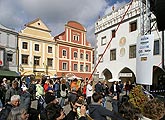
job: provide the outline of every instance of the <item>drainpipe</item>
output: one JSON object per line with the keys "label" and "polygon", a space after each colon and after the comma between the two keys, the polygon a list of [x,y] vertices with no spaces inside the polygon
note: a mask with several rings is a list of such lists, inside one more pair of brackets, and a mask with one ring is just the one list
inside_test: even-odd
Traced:
{"label": "drainpipe", "polygon": [[162,69],[165,70],[164,61],[164,31],[162,31]]}

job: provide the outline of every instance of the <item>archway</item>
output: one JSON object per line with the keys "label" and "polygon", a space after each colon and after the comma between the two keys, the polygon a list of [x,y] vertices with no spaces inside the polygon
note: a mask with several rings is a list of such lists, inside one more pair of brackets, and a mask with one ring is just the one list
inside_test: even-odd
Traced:
{"label": "archway", "polygon": [[105,80],[111,79],[112,78],[112,74],[107,68],[102,72],[105,78]]}
{"label": "archway", "polygon": [[153,83],[150,88],[152,92],[152,90],[160,90],[165,89],[165,71],[161,68],[157,66],[153,66]]}
{"label": "archway", "polygon": [[122,69],[119,74],[119,77],[123,83],[124,82],[131,81],[131,83],[136,83],[136,78],[134,72],[130,69],[126,67]]}
{"label": "archway", "polygon": [[108,85],[108,86],[112,86],[110,85],[112,84],[107,81],[112,78],[112,74],[107,68],[101,73],[104,75],[105,79],[103,80],[106,80]]}

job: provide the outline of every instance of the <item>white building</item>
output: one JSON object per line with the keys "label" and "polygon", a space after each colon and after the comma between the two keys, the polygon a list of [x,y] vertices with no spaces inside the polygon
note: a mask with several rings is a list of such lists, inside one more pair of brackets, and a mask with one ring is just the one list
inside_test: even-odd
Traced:
{"label": "white building", "polygon": [[[99,77],[99,79],[103,79],[107,80],[113,78],[113,79],[120,78],[123,82],[128,81],[130,80],[132,83],[136,82],[136,46],[137,38],[139,37],[140,33],[140,13],[139,0],[134,0],[123,21],[120,25],[115,35],[115,31],[121,20],[129,5],[129,3],[122,7],[118,9],[115,9],[110,13],[96,21],[95,26],[95,32],[97,43],[96,52],[95,50],[97,60],[95,64],[99,63],[96,69],[95,74],[95,75]],[[151,33],[154,34],[154,50],[153,57],[154,55],[153,77],[153,86],[154,88],[159,85],[158,84],[162,83],[164,84],[165,79],[165,75],[162,69],[162,67],[160,63],[162,62],[162,47],[161,49],[162,43],[162,32],[158,32],[156,22],[154,15],[152,15],[151,26],[153,26],[152,30],[151,28]],[[111,41],[109,46],[107,48],[107,46],[110,40]],[[103,53],[103,56],[101,60],[100,57],[102,56]],[[106,48],[106,52],[104,54],[104,52]]]}
{"label": "white building", "polygon": [[17,55],[18,49],[17,43],[18,33],[14,30],[6,27],[1,24],[0,25],[0,77],[17,77],[19,76],[18,71],[18,65],[17,61],[18,57]]}

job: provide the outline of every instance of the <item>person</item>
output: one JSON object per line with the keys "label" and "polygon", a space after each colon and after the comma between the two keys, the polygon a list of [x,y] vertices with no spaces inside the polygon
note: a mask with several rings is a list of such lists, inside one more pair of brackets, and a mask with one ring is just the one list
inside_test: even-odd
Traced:
{"label": "person", "polygon": [[40,78],[37,82],[36,87],[36,99],[38,99],[42,96],[44,95],[44,89],[41,83],[42,83],[42,80]]}
{"label": "person", "polygon": [[61,82],[60,86],[61,94],[61,98],[62,96],[60,103],[61,107],[63,108],[63,107],[65,103],[66,93],[67,95],[66,90],[67,88],[65,79],[62,79]]}
{"label": "person", "polygon": [[7,103],[3,109],[1,110],[0,115],[0,120],[6,120],[12,108],[16,107],[20,105],[20,96],[18,95],[13,95],[11,98],[10,102],[7,102]]}
{"label": "person", "polygon": [[5,78],[4,77],[2,81],[4,82],[2,84],[5,88],[7,91],[10,87],[11,86],[7,83],[7,79]]}
{"label": "person", "polygon": [[[77,114],[75,110],[74,108],[74,110],[72,109],[67,115],[64,113],[63,108],[59,105],[52,103],[51,103],[47,105],[45,109],[46,109],[47,115],[47,120],[75,120],[75,118]],[[77,120],[86,120],[85,114],[86,116],[86,111],[85,106],[81,106],[81,111],[80,109],[81,113],[81,117]]]}
{"label": "person", "polygon": [[78,99],[78,95],[76,89],[76,87],[73,87],[71,90],[71,91],[68,97],[68,101],[70,105],[71,109],[72,107],[71,103],[77,100]]}
{"label": "person", "polygon": [[2,109],[5,104],[5,94],[7,90],[6,89],[1,80],[0,83],[0,111]]}
{"label": "person", "polygon": [[118,84],[118,81],[115,81],[112,85],[110,89],[110,91],[114,97],[115,96],[117,95],[117,100],[119,100],[120,92],[121,92],[120,88]]}
{"label": "person", "polygon": [[92,96],[94,103],[90,104],[89,107],[89,114],[92,119],[97,120],[107,120],[106,116],[107,117],[110,117],[111,119],[120,120],[124,120],[121,116],[113,111],[111,111],[107,109],[101,105],[102,103],[102,95],[99,93],[94,92]]}
{"label": "person", "polygon": [[18,81],[17,80],[14,80],[13,79],[12,84],[11,88],[6,91],[5,97],[5,101],[6,103],[10,101],[11,96],[16,95],[20,95],[21,89],[19,89],[18,85]]}
{"label": "person", "polygon": [[103,93],[103,90],[101,81],[98,81],[95,86],[95,92],[101,93],[102,91]]}
{"label": "person", "polygon": [[44,84],[44,92],[47,92],[48,91],[49,83],[50,85],[50,80],[47,79]]}
{"label": "person", "polygon": [[28,114],[26,109],[22,107],[16,107],[12,109],[11,110],[7,119],[8,120],[28,120],[29,116],[29,114]]}
{"label": "person", "polygon": [[165,114],[165,108],[164,103],[160,100],[156,98],[152,99],[145,103],[144,105],[142,114],[143,116],[141,120],[158,120],[162,118]]}
{"label": "person", "polygon": [[141,112],[140,109],[136,108],[135,108],[133,104],[129,102],[125,99],[127,101],[123,101],[123,104],[122,102],[119,108],[119,112],[122,116],[124,118],[127,120],[140,120],[141,116]]}
{"label": "person", "polygon": [[91,102],[91,98],[93,93],[92,81],[90,80],[89,80],[86,88],[86,98],[87,104],[88,106]]}
{"label": "person", "polygon": [[106,107],[107,99],[108,94],[109,96],[109,86],[108,86],[106,81],[104,81],[102,85],[103,92],[102,93],[103,97],[102,104],[105,108]]}
{"label": "person", "polygon": [[[53,103],[58,105],[59,103],[58,99],[56,98],[53,92],[46,92],[45,95],[45,101],[46,105],[47,105],[51,103]],[[40,112],[40,120],[47,120],[46,110],[44,107]]]}
{"label": "person", "polygon": [[24,107],[27,111],[30,109],[31,103],[31,95],[27,90],[28,88],[27,87],[24,87],[23,86],[22,91],[20,95],[20,99],[21,101],[20,106]]}
{"label": "person", "polygon": [[60,82],[57,78],[55,81],[55,82],[54,86],[53,86],[56,98],[60,98]]}
{"label": "person", "polygon": [[36,98],[36,85],[35,80],[32,80],[28,89],[28,91],[31,95],[31,100],[35,100]]}

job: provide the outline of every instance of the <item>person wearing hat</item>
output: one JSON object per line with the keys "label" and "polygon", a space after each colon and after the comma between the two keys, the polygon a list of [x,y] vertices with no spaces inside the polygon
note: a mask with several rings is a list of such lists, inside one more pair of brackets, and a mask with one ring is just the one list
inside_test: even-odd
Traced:
{"label": "person wearing hat", "polygon": [[11,96],[16,95],[20,95],[21,91],[21,90],[18,86],[18,81],[17,80],[13,80],[12,83],[11,89],[10,87],[6,92],[5,97],[5,101],[6,103],[10,101]]}
{"label": "person wearing hat", "polygon": [[3,78],[3,83],[2,84],[5,88],[7,91],[10,87],[11,86],[7,83],[7,79],[5,78]]}
{"label": "person wearing hat", "polygon": [[[47,105],[52,103],[58,105],[59,103],[58,99],[56,98],[53,92],[46,92],[45,95],[45,102]],[[40,112],[40,120],[47,120],[47,116],[45,108],[43,108]]]}
{"label": "person wearing hat", "polygon": [[31,94],[27,91],[28,89],[25,85],[22,89],[20,96],[21,101],[20,106],[24,108],[28,111],[30,109],[31,103]]}

